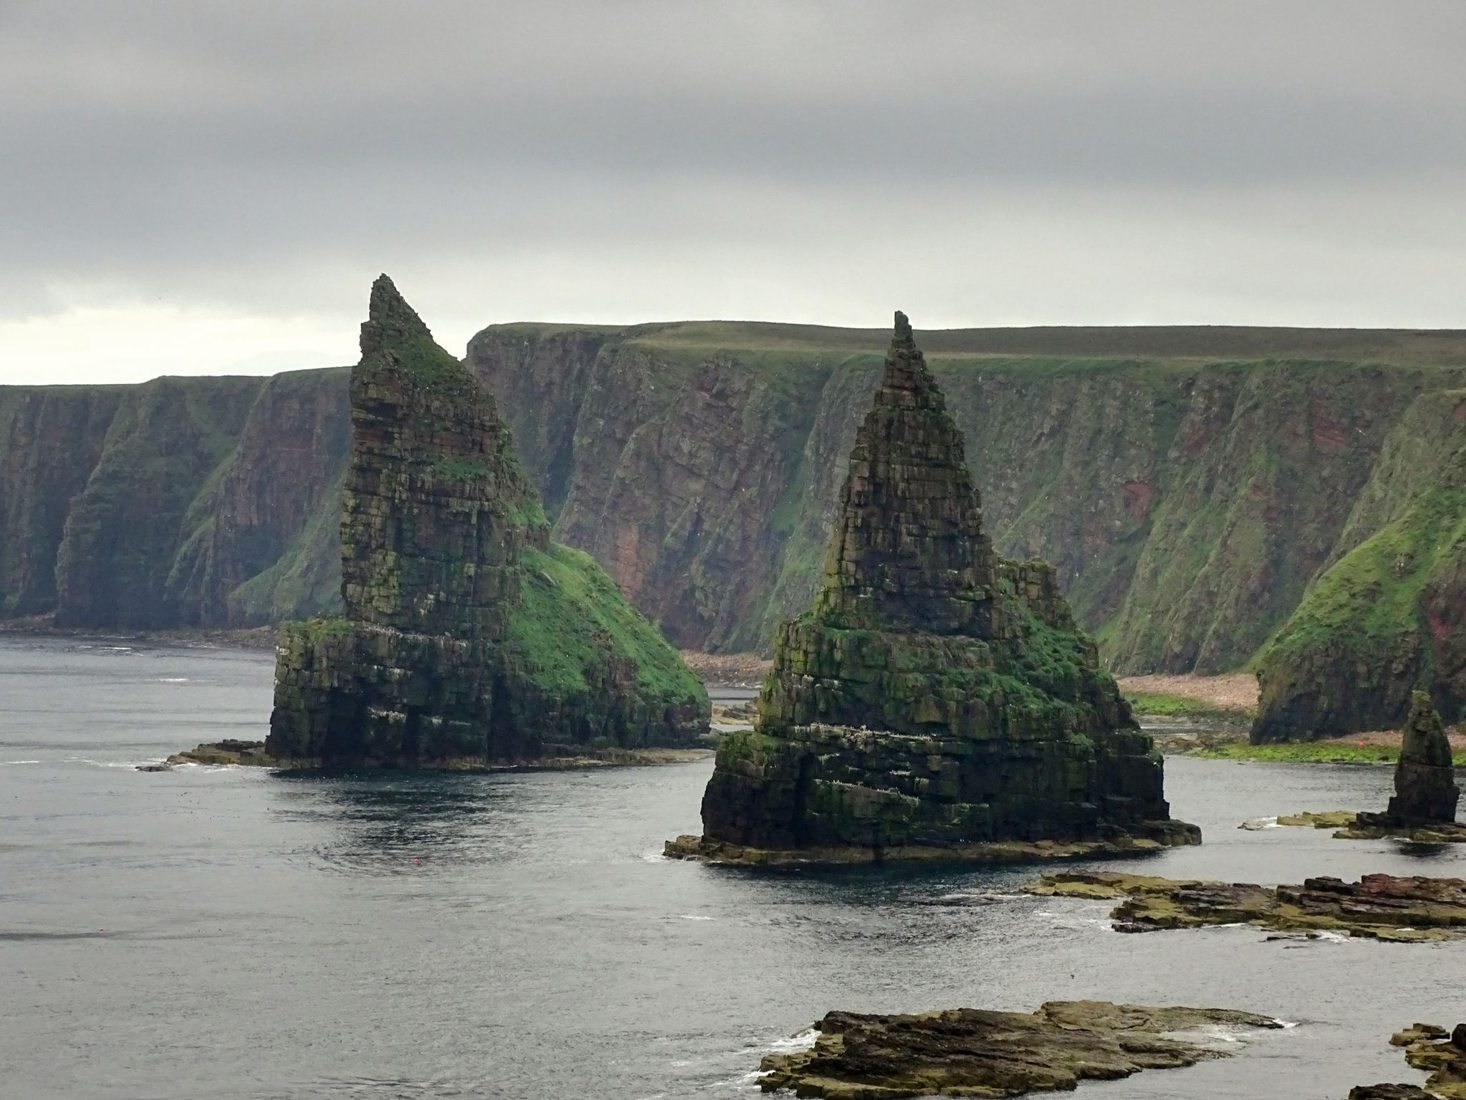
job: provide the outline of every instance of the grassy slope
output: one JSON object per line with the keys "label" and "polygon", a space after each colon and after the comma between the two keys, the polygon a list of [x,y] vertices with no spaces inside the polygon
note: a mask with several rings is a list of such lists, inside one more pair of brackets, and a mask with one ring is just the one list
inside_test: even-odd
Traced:
{"label": "grassy slope", "polygon": [[627,601],[606,573],[588,554],[553,543],[547,553],[529,546],[524,550],[522,602],[509,622],[506,646],[522,660],[545,690],[576,694],[588,690],[586,673],[600,665],[609,640],[614,655],[628,657],[635,665],[637,682],[644,690],[666,701],[707,698],[702,685],[655,629]]}

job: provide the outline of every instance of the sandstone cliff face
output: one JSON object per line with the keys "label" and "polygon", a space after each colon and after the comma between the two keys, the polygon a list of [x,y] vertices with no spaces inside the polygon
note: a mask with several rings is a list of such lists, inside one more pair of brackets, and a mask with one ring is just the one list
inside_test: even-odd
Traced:
{"label": "sandstone cliff face", "polygon": [[[1455,384],[1462,372],[1434,366],[1466,352],[1360,336],[1219,330],[1079,330],[1061,334],[1026,333],[1029,355],[977,357],[964,348],[1009,348],[1013,334],[944,334],[931,365],[985,480],[986,523],[999,550],[1017,559],[1038,554],[1050,560],[1082,623],[1095,630],[1116,670],[1221,671],[1244,664],[1290,613],[1317,572],[1370,533],[1351,522],[1351,503],[1369,482],[1384,440],[1420,391]],[[880,359],[854,347],[849,330],[809,335],[792,326],[679,326],[582,334],[594,360],[571,369],[563,350],[578,338],[556,331],[553,353],[525,363],[523,326],[484,330],[470,345],[470,363],[498,392],[523,394],[508,406],[516,431],[537,433],[541,407],[576,423],[570,463],[528,470],[561,506],[551,511],[558,535],[591,551],[680,645],[716,648],[764,647],[780,621],[813,597],[830,528],[841,457],[848,452]],[[1221,352],[1377,354],[1393,363],[1205,359],[1208,346]],[[720,406],[698,391],[686,364],[744,378]],[[1084,339],[1101,353],[1122,339],[1147,358],[1054,358]],[[1432,364],[1427,370],[1395,364],[1413,354]],[[782,417],[771,412],[781,402],[796,406]]]}
{"label": "sandstone cliff face", "polygon": [[442,765],[544,756],[588,747],[684,744],[707,728],[708,700],[698,681],[587,556],[553,544],[537,493],[522,472],[494,399],[462,364],[434,343],[427,329],[384,275],[373,285],[369,319],[361,328],[362,359],[351,375],[351,453],[345,481],[340,540],[343,617],[286,624],[282,632],[268,750],[277,759],[398,765]]}
{"label": "sandstone cliff face", "polygon": [[1159,756],[1133,722],[1111,678],[1099,670],[1093,646],[1076,629],[1047,564],[1006,562],[990,546],[958,428],[900,313],[873,407],[858,430],[814,609],[782,626],[753,731],[724,738],[703,802],[702,855],[761,862],[787,851],[840,859],[860,850],[875,858],[926,850],[963,852],[970,846],[1010,840],[1118,841],[1133,833],[1161,842],[1193,842],[1195,830],[1169,821]]}
{"label": "sandstone cliff face", "polygon": [[301,371],[272,378],[163,378],[138,386],[0,387],[0,616],[53,613],[60,624],[97,628],[252,625],[322,609],[339,601],[332,517],[331,481],[342,469],[346,442],[345,371]]}
{"label": "sandstone cliff face", "polygon": [[[986,529],[1002,554],[1048,558],[1075,611],[1117,670],[1219,671],[1244,664],[1280,629],[1327,570],[1382,529],[1439,477],[1455,445],[1417,401],[1466,383],[1466,340],[1457,334],[1211,329],[1071,329],[930,333],[927,354],[982,479]],[[558,538],[590,552],[678,644],[709,649],[767,648],[780,623],[814,597],[844,461],[881,366],[872,332],[728,323],[595,328],[516,324],[485,329],[471,343],[469,364],[498,393]],[[197,378],[151,391],[150,431],[123,430],[148,387],[0,388],[0,615],[48,612],[80,625],[245,625],[338,608],[337,482],[344,466],[347,413],[343,373],[310,370],[269,383]],[[107,576],[93,599],[88,560],[103,574],[150,493],[180,516],[146,552],[128,551],[125,593],[114,600]],[[1448,562],[1432,568],[1439,668],[1461,667],[1449,649],[1452,586]],[[95,534],[73,541],[64,606],[57,606],[56,558],[73,501]],[[1377,723],[1399,720],[1426,659],[1406,656]],[[136,461],[101,460],[114,419]],[[231,386],[260,385],[246,416],[229,411]],[[1294,680],[1287,667],[1338,664],[1301,658],[1270,662],[1275,685]],[[199,452],[200,419],[225,439]],[[146,479],[190,485],[176,499]],[[133,501],[125,507],[96,507],[105,496]]]}

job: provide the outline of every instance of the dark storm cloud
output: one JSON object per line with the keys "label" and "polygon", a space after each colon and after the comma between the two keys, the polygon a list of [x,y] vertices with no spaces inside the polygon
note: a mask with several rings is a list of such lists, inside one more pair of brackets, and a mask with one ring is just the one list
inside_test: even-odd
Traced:
{"label": "dark storm cloud", "polygon": [[[1432,252],[1422,278],[1440,280],[1439,247],[1466,244],[1452,189],[1466,182],[1466,4],[1444,3],[797,3],[76,3],[0,1],[0,143],[4,307],[13,316],[46,309],[56,285],[269,310],[335,308],[361,288],[331,283],[337,272],[397,264],[489,269],[539,251],[624,257],[628,271],[746,244],[766,249],[767,270],[743,255],[750,278],[778,279],[780,249],[817,248],[829,266],[875,258],[861,244],[901,221],[925,239],[961,241],[961,264],[988,249],[1027,249],[1056,271],[1074,250],[1126,242],[1136,254],[1184,236],[1230,242],[1196,258],[1217,285],[1209,316],[1205,279],[1191,271],[1198,320],[1246,304],[1242,237],[1304,231],[1323,269],[1333,253],[1382,236],[1390,248]],[[1013,209],[1015,226],[1068,225],[1092,205],[1096,240],[1029,239],[984,220]],[[1099,309],[1125,320],[1129,295],[1169,289],[1162,271],[1155,287],[1105,288]],[[680,284],[720,301],[717,275],[683,268]],[[998,254],[998,263],[1025,277],[1025,258]],[[1402,204],[1416,209],[1403,223],[1384,212]]]}

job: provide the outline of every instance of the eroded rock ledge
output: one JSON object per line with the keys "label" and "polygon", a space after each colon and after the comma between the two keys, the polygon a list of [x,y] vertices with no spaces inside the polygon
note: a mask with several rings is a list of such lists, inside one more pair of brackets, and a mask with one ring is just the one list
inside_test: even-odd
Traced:
{"label": "eroded rock ledge", "polygon": [[1300,885],[1263,886],[1257,884],[1165,879],[1160,877],[1104,872],[1061,872],[1047,875],[1025,889],[1030,893],[1045,896],[1124,899],[1110,914],[1117,932],[1140,932],[1242,923],[1284,932],[1332,932],[1392,942],[1418,942],[1448,938],[1466,932],[1466,880],[1371,874],[1352,884],[1333,877],[1308,878]]}
{"label": "eroded rock ledge", "polygon": [[1184,1037],[1187,1030],[1216,1025],[1264,1029],[1282,1028],[1280,1021],[1252,1013],[1220,1009],[1136,1006],[1094,1001],[1047,1002],[1034,1013],[958,1009],[910,1015],[880,1015],[831,1012],[815,1025],[820,1034],[811,1050],[764,1057],[760,1085],[765,1093],[788,1088],[801,1097],[825,1097],[831,1100],[888,1100],[924,1096],[1015,1097],[1037,1092],[1074,1089],[1081,1080],[1119,1080],[1145,1069],[1186,1067],[1227,1053]]}

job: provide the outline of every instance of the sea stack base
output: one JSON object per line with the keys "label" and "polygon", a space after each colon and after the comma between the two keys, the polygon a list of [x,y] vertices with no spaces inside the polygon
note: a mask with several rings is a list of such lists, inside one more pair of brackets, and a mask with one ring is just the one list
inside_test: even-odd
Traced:
{"label": "sea stack base", "polygon": [[945,862],[984,865],[1098,858],[1123,858],[1201,843],[1200,827],[1174,819],[1140,824],[1123,835],[1105,839],[1069,840],[1002,840],[945,845],[906,844],[884,848],[853,846],[789,849],[766,849],[724,842],[702,836],[686,834],[665,842],[664,855],[668,858],[706,862],[711,864],[774,867],[850,865],[895,862]]}

